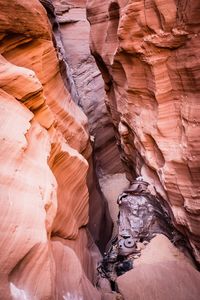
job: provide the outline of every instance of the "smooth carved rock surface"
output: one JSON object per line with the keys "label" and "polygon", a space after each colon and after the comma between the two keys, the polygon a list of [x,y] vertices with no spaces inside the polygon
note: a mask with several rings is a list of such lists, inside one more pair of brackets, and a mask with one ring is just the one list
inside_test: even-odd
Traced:
{"label": "smooth carved rock surface", "polygon": [[[90,52],[89,45],[89,34],[90,28],[89,23],[86,18],[86,1],[54,0],[53,2],[57,19],[60,26],[61,37],[65,52],[65,58],[69,66],[71,74],[73,78],[76,89],[76,100],[88,116],[91,139],[94,144],[95,153],[99,176],[103,176],[105,174],[113,174],[123,172],[123,170],[116,145],[112,123],[105,106],[104,97],[105,99],[104,84],[99,70],[97,67],[94,59]],[[110,159],[112,155],[112,164]]]}
{"label": "smooth carved rock surface", "polygon": [[[62,49],[67,72],[70,79],[69,84],[71,93],[74,99],[83,109],[88,118],[89,130],[93,147],[93,160],[91,159],[88,179],[90,200],[90,210],[89,227],[92,234],[99,247],[104,251],[112,231],[112,221],[108,213],[108,209],[107,200],[112,211],[116,209],[114,204],[117,196],[113,197],[112,192],[106,193],[106,188],[111,183],[119,186],[117,176],[122,178],[120,193],[127,183],[124,179],[125,176],[123,166],[121,162],[118,148],[116,144],[116,140],[112,122],[107,111],[105,103],[105,98],[104,83],[101,74],[89,49],[89,38],[90,28],[89,23],[86,18],[86,1],[74,0],[52,0],[55,7],[55,16],[59,26],[59,33],[55,30],[55,34],[57,41],[57,48]],[[115,217],[113,221],[117,221]]]}
{"label": "smooth carved rock surface", "polygon": [[88,8],[87,14],[91,27],[91,49],[104,78],[108,99],[108,105],[114,124],[120,135],[120,143],[124,153],[124,158],[132,169],[134,168],[137,175],[142,175],[145,180],[153,183],[157,190],[169,203],[173,213],[176,226],[189,238],[196,257],[199,261],[200,239],[199,229],[200,223],[199,215],[200,201],[200,176],[199,113],[200,109],[199,100],[200,89],[199,84],[199,48],[200,44],[199,21],[200,6],[198,1],[177,1],[173,0],[167,1],[156,0],[120,1],[99,1],[89,0],[87,4]]}
{"label": "smooth carved rock surface", "polygon": [[186,299],[197,300],[199,296],[199,285],[200,275],[198,271],[194,269],[187,258],[176,248],[170,242],[164,235],[156,235],[142,252],[141,257],[136,260],[134,268],[123,275],[117,278],[118,287],[120,292],[126,300],[139,299],[165,300],[169,299],[188,300]]}
{"label": "smooth carved rock surface", "polygon": [[[51,27],[44,9],[38,0],[28,1],[11,1],[0,0],[0,112],[0,213],[0,296],[1,300],[16,299],[90,299],[93,295],[95,299],[101,299],[101,293],[95,288],[94,268],[99,255],[84,227],[88,221],[88,189],[86,184],[88,165],[87,159],[91,156],[91,149],[87,128],[87,119],[83,112],[75,105],[64,85],[59,69],[59,63],[51,37]],[[71,239],[75,242],[73,247],[66,240]]]}

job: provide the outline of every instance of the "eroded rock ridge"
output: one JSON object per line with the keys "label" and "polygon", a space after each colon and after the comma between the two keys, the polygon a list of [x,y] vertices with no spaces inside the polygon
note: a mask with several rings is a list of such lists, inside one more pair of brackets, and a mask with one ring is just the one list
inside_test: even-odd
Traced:
{"label": "eroded rock ridge", "polygon": [[[100,254],[91,237],[86,227],[89,217],[89,196],[87,184],[88,162],[91,155],[91,146],[88,131],[88,123],[87,118],[80,108],[74,103],[61,75],[59,61],[52,32],[52,27],[48,19],[46,11],[39,1],[0,1],[0,54],[0,115],[0,150],[1,155],[0,184],[1,221],[0,226],[0,296],[1,300],[19,299],[101,299],[101,292],[95,288],[96,276],[96,263],[100,258]],[[51,1],[43,1],[47,6]]]}
{"label": "eroded rock ridge", "polygon": [[130,177],[141,176],[148,182],[153,184],[160,195],[168,202],[173,214],[174,223],[190,240],[194,254],[199,262],[200,237],[199,232],[200,165],[199,126],[199,53],[200,36],[199,15],[200,8],[198,1],[157,1],[152,0],[144,1],[100,1],[88,0],[87,5],[87,13],[91,26],[91,50],[102,73],[108,98],[107,105],[119,136],[118,142],[121,146],[124,159],[130,168]]}

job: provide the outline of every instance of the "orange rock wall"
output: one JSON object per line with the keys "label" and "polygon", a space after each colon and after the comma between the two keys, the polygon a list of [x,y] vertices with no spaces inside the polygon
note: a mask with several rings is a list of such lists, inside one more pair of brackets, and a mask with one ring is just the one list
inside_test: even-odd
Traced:
{"label": "orange rock wall", "polygon": [[[200,153],[199,136],[200,132],[199,121],[200,106],[199,101],[200,90],[199,81],[199,73],[200,59],[199,55],[200,37],[199,15],[200,6],[198,1],[152,0],[142,0],[132,1],[120,0],[111,1],[107,0],[99,1],[89,0],[87,4],[88,8],[87,14],[91,27],[91,49],[104,78],[107,94],[109,99],[108,105],[114,124],[120,135],[119,142],[130,167],[135,169],[137,175],[142,175],[144,179],[154,184],[157,190],[170,204],[176,226],[189,237],[192,246],[196,257],[199,261],[200,239],[199,227],[200,223],[199,211],[200,207]],[[128,175],[134,177],[134,173]]]}
{"label": "orange rock wall", "polygon": [[[89,214],[89,229],[102,252],[105,252],[105,247],[109,240],[112,232],[112,221],[109,215],[107,202],[111,202],[104,190],[103,186],[100,182],[105,181],[104,186],[109,186],[108,178],[117,185],[119,185],[116,181],[116,175],[125,178],[124,170],[117,145],[112,122],[106,108],[105,99],[104,83],[100,72],[96,64],[94,57],[90,54],[89,41],[90,25],[86,18],[86,0],[82,1],[78,0],[53,0],[52,2],[55,8],[54,12],[56,21],[59,25],[59,30],[54,30],[58,48],[62,49],[66,70],[68,74],[70,90],[76,103],[80,105],[88,118],[88,124],[93,150],[93,154],[91,159],[88,179],[90,207]],[[112,197],[115,204],[117,196]],[[46,5],[47,11],[51,4]]]}
{"label": "orange rock wall", "polygon": [[[87,159],[91,156],[91,148],[87,128],[87,119],[83,112],[75,105],[65,87],[60,74],[58,59],[52,40],[51,27],[44,9],[38,0],[26,1],[11,1],[0,0],[0,130],[0,242],[0,299],[91,299],[91,295],[97,299],[101,298],[100,293],[93,286],[95,279],[94,268],[99,255],[90,238],[85,227],[88,221],[88,189],[86,184],[88,165]],[[74,240],[75,247],[71,246],[66,240]],[[93,259],[92,253],[96,253],[97,258]]]}

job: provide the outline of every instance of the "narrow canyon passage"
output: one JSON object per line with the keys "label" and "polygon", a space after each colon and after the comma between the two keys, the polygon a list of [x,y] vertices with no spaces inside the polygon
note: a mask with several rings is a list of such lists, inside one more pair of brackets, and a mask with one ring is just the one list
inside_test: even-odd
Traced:
{"label": "narrow canyon passage", "polygon": [[0,300],[31,300],[107,300],[111,299],[140,300],[198,300],[200,292],[199,256],[200,242],[200,185],[199,104],[200,89],[199,85],[200,67],[199,61],[200,33],[199,18],[200,6],[198,1],[158,0],[30,0],[0,0],[0,173]]}
{"label": "narrow canyon passage", "polygon": [[[102,251],[105,250],[106,245],[111,236],[116,230],[116,223],[118,211],[116,200],[118,196],[129,184],[125,174],[124,167],[121,161],[112,121],[107,111],[105,103],[106,93],[105,95],[103,79],[89,48],[89,41],[90,27],[86,17],[86,1],[69,1],[63,2],[57,1],[53,1],[55,9],[55,17],[59,27],[59,37],[57,33],[57,40],[59,45],[63,50],[64,59],[68,73],[63,76],[70,76],[69,85],[76,102],[83,110],[88,118],[88,123],[91,143],[93,148],[93,154],[89,164],[91,164],[88,176],[90,199],[89,228],[96,243]],[[112,228],[114,220],[114,232]],[[111,214],[112,220],[109,215]],[[108,211],[110,207],[110,213]]]}

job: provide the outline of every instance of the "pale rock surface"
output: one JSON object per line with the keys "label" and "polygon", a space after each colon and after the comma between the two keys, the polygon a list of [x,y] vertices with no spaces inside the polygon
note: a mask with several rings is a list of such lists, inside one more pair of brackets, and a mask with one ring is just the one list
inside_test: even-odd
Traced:
{"label": "pale rock surface", "polygon": [[[37,0],[29,1],[5,1],[0,1],[0,109],[0,208],[0,299],[4,300],[13,299],[25,300],[54,299],[68,299],[72,297],[82,299],[101,299],[101,293],[95,288],[94,271],[100,255],[96,248],[90,251],[90,238],[85,230],[89,214],[89,201],[87,183],[88,160],[91,154],[91,149],[87,127],[87,118],[73,101],[63,82],[60,72],[58,58],[51,37],[51,27],[45,10]],[[66,243],[67,239],[74,240],[74,246]],[[87,269],[86,262],[90,263]]]}
{"label": "pale rock surface", "polygon": [[200,288],[199,284],[200,280],[200,273],[191,265],[191,261],[181,252],[171,244],[171,242],[164,235],[158,235],[150,241],[150,242],[142,252],[141,257],[134,261],[134,268],[118,278],[117,283],[120,292],[126,300],[138,299],[143,300],[147,299],[158,300],[170,300],[174,299],[181,300],[197,300],[199,297]]}
{"label": "pale rock surface", "polygon": [[124,157],[131,169],[130,177],[135,177],[134,168],[137,176],[142,175],[145,180],[154,184],[157,190],[170,205],[174,218],[174,223],[189,239],[196,257],[199,262],[200,236],[199,230],[200,222],[199,214],[200,202],[200,179],[199,112],[199,98],[200,94],[199,83],[199,58],[200,34],[199,17],[200,5],[199,1],[175,1],[147,0],[130,1],[122,0],[117,1],[102,0],[87,0],[87,13],[88,19],[91,24],[91,50],[102,73],[108,98],[108,106],[116,129],[120,134],[119,142],[124,152]]}
{"label": "pale rock surface", "polygon": [[117,174],[110,175],[106,175],[101,178],[100,179],[100,183],[102,190],[102,191],[106,198],[108,202],[108,205],[111,217],[113,221],[113,230],[112,235],[113,239],[117,234],[118,230],[118,220],[119,208],[117,202],[118,197],[124,190],[124,189],[129,187],[129,182],[126,177],[124,173],[115,173]]}

